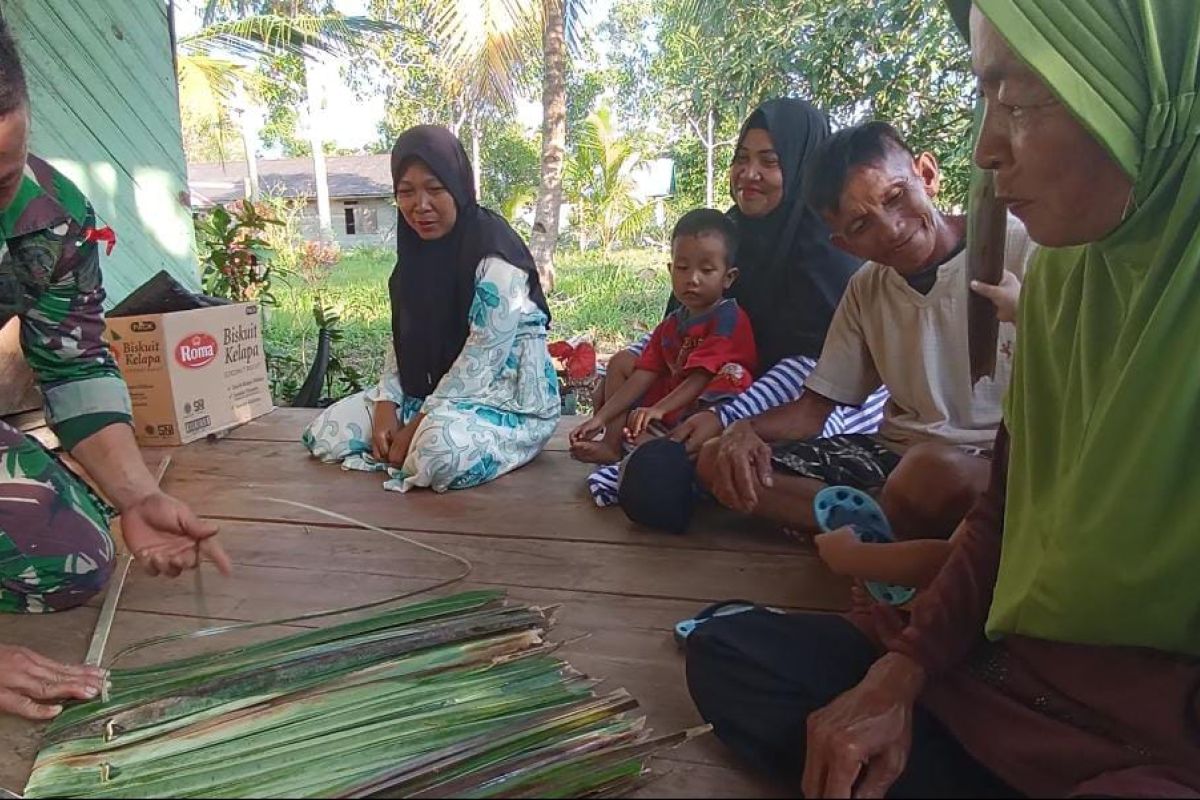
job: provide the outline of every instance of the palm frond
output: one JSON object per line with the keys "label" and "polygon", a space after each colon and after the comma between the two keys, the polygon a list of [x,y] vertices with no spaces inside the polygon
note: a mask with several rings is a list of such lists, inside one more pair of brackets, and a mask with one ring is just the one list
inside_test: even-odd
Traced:
{"label": "palm frond", "polygon": [[291,16],[263,15],[225,22],[218,22],[179,40],[179,48],[183,53],[221,54],[250,60],[282,52],[308,56],[317,53],[345,55],[355,52],[361,45],[363,38],[400,30],[396,24],[365,17],[348,17],[336,14]]}
{"label": "palm frond", "polygon": [[565,28],[565,39],[569,53],[576,54],[581,53],[584,30],[583,21],[592,6],[591,0],[548,0],[552,2],[560,4],[562,8]]}
{"label": "palm frond", "polygon": [[178,58],[177,63],[181,108],[205,122],[216,122],[236,92],[238,82],[244,80],[247,70],[242,66],[227,59],[195,53],[184,53]]}
{"label": "palm frond", "polygon": [[195,53],[180,53],[177,60],[180,111],[184,119],[206,131],[215,141],[218,153],[223,160],[228,149],[226,133],[230,105],[237,91],[238,84],[247,82],[249,74],[245,67],[229,60]]}
{"label": "palm frond", "polygon": [[649,228],[654,219],[654,205],[651,201],[636,206],[626,214],[615,227],[616,240],[626,242],[633,241]]}
{"label": "palm frond", "polygon": [[537,192],[536,187],[528,186],[516,186],[499,202],[499,209],[505,218],[511,222],[515,221],[522,208],[531,205],[536,200]]}
{"label": "palm frond", "polygon": [[509,111],[515,106],[520,75],[534,57],[541,40],[542,8],[540,0],[431,0],[433,38],[440,43],[445,63],[466,88],[467,103],[486,103]]}
{"label": "palm frond", "polygon": [[206,0],[202,16],[202,26],[208,26],[214,24],[222,14],[228,14],[235,17],[243,17],[249,14],[251,5],[250,0]]}
{"label": "palm frond", "polygon": [[581,225],[600,241],[606,250],[619,241],[629,241],[647,228],[654,212],[653,205],[639,200],[635,195],[634,174],[642,159],[630,140],[618,131],[611,111],[603,105],[586,119],[576,138],[576,150],[566,165],[566,185],[574,203],[579,207]]}

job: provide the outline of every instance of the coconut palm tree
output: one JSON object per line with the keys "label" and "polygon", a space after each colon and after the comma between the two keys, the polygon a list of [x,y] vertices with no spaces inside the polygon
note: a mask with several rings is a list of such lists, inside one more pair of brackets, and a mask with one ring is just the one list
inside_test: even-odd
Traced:
{"label": "coconut palm tree", "polygon": [[465,124],[471,132],[471,152],[476,184],[481,190],[481,160],[480,153],[481,117],[489,111],[512,114],[515,110],[522,75],[538,58],[537,42],[539,21],[537,0],[422,0],[431,22],[431,38],[459,110],[454,127],[457,131]]}
{"label": "coconut palm tree", "polygon": [[201,23],[206,27],[219,21],[223,15],[227,18],[237,19],[255,15],[255,4],[250,0],[206,0]]}
{"label": "coconut palm tree", "polygon": [[[328,188],[323,145],[317,124],[320,99],[312,89],[311,62],[323,54],[346,55],[356,51],[365,37],[393,29],[394,25],[364,17],[346,17],[335,14],[302,14],[294,16],[264,14],[240,19],[212,22],[198,32],[178,39],[177,54],[181,106],[200,119],[216,123],[219,132],[221,121],[236,104],[235,99],[251,78],[246,64],[266,55],[285,53],[300,55],[304,60],[319,215],[323,232],[331,227]],[[254,157],[243,129],[243,141],[251,174],[252,193],[257,193],[252,167]],[[242,10],[246,3],[235,0],[222,0],[234,10]],[[206,9],[206,19],[210,19],[215,0]]]}
{"label": "coconut palm tree", "polygon": [[[464,107],[469,110],[484,104],[501,110],[512,109],[522,73],[541,59],[543,75],[542,175],[535,208],[535,222],[530,244],[546,291],[554,287],[553,253],[557,243],[566,143],[566,71],[568,54],[576,50],[581,35],[580,22],[588,0],[426,0],[435,18],[434,35],[443,44],[447,59],[464,90]],[[477,138],[473,138],[473,154],[477,172],[479,167]],[[473,137],[478,127],[472,124]]]}
{"label": "coconut palm tree", "polygon": [[579,19],[584,0],[541,0],[543,11],[543,65],[541,178],[536,203],[530,245],[544,290],[551,291],[555,282],[554,253],[557,245],[563,188],[562,181],[565,161],[567,96],[566,91],[567,45],[568,34],[575,36],[575,25],[568,26],[567,19]]}
{"label": "coconut palm tree", "polygon": [[654,207],[652,203],[638,198],[635,193],[635,172],[642,162],[640,156],[629,139],[616,130],[609,109],[602,107],[589,115],[581,130],[575,151],[566,169],[566,182],[571,201],[576,210],[581,247],[585,245],[584,236],[594,234],[606,255],[619,241],[629,241],[646,229],[653,217]]}

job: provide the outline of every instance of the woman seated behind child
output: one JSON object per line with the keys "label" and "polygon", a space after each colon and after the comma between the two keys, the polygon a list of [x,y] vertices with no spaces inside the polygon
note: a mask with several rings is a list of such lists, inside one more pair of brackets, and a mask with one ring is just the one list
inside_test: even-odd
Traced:
{"label": "woman seated behind child", "polygon": [[572,456],[584,462],[610,464],[621,459],[622,437],[634,444],[647,436],[663,433],[696,412],[741,393],[751,385],[758,361],[750,319],[734,300],[723,297],[736,278],[737,231],[729,217],[712,209],[696,209],[683,216],[672,231],[670,269],[673,295],[680,307],[666,316],[654,331],[631,376],[623,381],[614,373],[606,382],[604,404],[590,419],[570,434]]}

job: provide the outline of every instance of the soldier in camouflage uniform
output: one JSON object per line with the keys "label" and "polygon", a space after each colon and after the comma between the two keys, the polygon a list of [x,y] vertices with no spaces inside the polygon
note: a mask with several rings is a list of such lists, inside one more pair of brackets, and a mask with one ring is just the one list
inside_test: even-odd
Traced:
{"label": "soldier in camouflage uniform", "polygon": [[[134,558],[151,574],[178,575],[208,557],[227,573],[230,562],[215,539],[216,526],[200,521],[184,504],[161,491],[144,464],[132,435],[130,396],[105,341],[102,288],[95,216],[87,200],[69,180],[27,151],[29,117],[27,88],[15,46],[0,18],[0,325],[18,317],[22,350],[42,389],[47,420],[65,449],[88,471],[113,507],[101,499],[39,443],[0,422],[0,612],[47,612],[78,606],[102,588],[111,571],[115,548],[108,524],[119,513],[124,541]],[[23,648],[0,645],[0,710],[40,719],[59,714],[61,699],[94,697],[104,676],[99,670],[59,664]]]}
{"label": "soldier in camouflage uniform", "polygon": [[[129,395],[103,338],[102,290],[97,243],[86,234],[95,229],[94,214],[77,188],[40,159],[30,156],[16,197],[0,215],[0,326],[14,316],[20,317],[22,350],[42,386],[48,421],[68,451],[109,424],[131,422]],[[112,511],[35,440],[0,422],[0,612],[39,612],[76,606],[98,591],[109,576],[114,551],[109,529]]]}

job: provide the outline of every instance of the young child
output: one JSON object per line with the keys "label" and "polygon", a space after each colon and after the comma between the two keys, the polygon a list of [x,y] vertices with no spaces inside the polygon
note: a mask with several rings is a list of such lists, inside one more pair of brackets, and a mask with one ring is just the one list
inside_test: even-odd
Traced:
{"label": "young child", "polygon": [[694,412],[744,391],[751,383],[758,362],[750,320],[734,300],[722,296],[736,278],[737,230],[723,212],[700,208],[683,215],[672,232],[670,272],[674,299],[681,305],[656,328],[632,375],[622,382],[615,373],[606,381],[603,407],[570,434],[571,454],[580,461],[603,464],[621,460],[623,436],[635,444],[655,428],[669,429]]}

